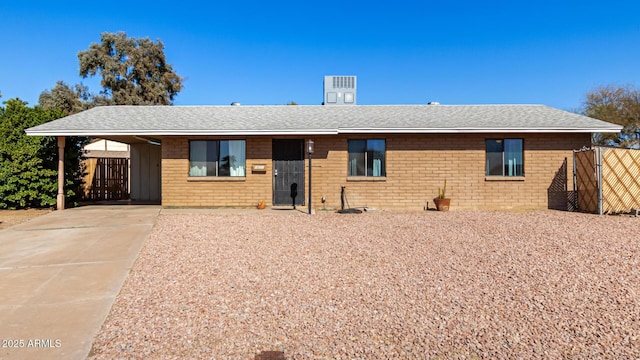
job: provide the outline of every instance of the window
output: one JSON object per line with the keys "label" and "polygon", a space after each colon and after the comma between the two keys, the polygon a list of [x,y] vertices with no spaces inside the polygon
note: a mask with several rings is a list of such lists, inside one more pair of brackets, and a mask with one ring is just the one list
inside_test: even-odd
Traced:
{"label": "window", "polygon": [[370,176],[377,177],[386,176],[385,161],[385,139],[363,139],[361,140],[348,140],[348,176]]}
{"label": "window", "polygon": [[223,177],[245,177],[246,144],[244,140],[192,140],[190,143],[190,155],[189,176],[196,177],[214,176]]}
{"label": "window", "polygon": [[524,176],[523,157],[523,139],[486,139],[486,176]]}

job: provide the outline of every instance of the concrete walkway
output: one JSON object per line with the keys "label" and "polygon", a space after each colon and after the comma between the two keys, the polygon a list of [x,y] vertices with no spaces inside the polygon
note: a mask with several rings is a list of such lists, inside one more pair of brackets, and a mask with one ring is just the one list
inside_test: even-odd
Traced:
{"label": "concrete walkway", "polygon": [[89,354],[93,340],[109,312],[160,211],[160,206],[144,205],[123,206],[89,206],[54,212],[0,231],[0,359],[85,359]]}

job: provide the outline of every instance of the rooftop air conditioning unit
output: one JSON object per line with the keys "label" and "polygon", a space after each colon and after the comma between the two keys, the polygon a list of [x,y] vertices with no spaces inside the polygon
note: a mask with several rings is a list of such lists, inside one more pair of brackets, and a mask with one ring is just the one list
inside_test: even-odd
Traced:
{"label": "rooftop air conditioning unit", "polygon": [[356,76],[324,76],[324,105],[356,105],[356,91],[357,87]]}

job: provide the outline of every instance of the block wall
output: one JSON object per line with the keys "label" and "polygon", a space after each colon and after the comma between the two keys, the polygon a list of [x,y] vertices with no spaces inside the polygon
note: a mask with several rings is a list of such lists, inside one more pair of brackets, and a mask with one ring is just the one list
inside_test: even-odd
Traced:
{"label": "block wall", "polygon": [[[271,179],[271,138],[265,137],[180,137],[174,136],[162,138],[162,205],[166,207],[255,207],[263,198],[269,206],[272,196]],[[206,140],[214,140],[220,139],[229,140],[242,139],[246,140],[246,178],[237,178],[222,177],[216,178],[201,178],[189,177],[189,140]],[[265,165],[265,171],[252,173],[253,164]]]}
{"label": "block wall", "polygon": [[[421,135],[401,134],[381,136],[367,135],[312,136],[316,146],[312,161],[312,204],[315,209],[326,207],[340,208],[340,188],[345,185],[348,203],[352,207],[372,207],[380,209],[422,210],[428,204],[433,207],[433,199],[447,179],[447,196],[452,199],[451,208],[516,209],[554,208],[565,201],[568,190],[572,190],[572,150],[590,144],[590,134],[438,134]],[[251,207],[264,198],[269,206],[272,202],[271,137],[224,137],[228,139],[242,138],[247,142],[247,177],[242,179],[189,179],[188,174],[188,139],[219,139],[214,137],[165,137],[162,142],[162,174],[163,206],[178,206],[215,207],[220,206]],[[524,138],[524,178],[491,178],[485,176],[485,142],[486,138]],[[386,178],[347,177],[347,139],[376,138],[386,140]],[[266,164],[266,173],[251,173],[252,164]],[[305,178],[305,188],[308,184],[308,169]]]}

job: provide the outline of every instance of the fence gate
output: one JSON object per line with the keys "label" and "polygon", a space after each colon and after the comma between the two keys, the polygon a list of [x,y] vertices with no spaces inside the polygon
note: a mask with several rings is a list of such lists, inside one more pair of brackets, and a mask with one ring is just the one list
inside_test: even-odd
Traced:
{"label": "fence gate", "polygon": [[640,150],[599,147],[574,151],[574,184],[577,195],[577,211],[602,214],[611,213],[624,213],[640,208]]}
{"label": "fence gate", "polygon": [[86,168],[84,195],[84,200],[121,200],[129,198],[128,176],[129,172],[129,159],[125,158],[90,158],[85,160]]}
{"label": "fence gate", "polygon": [[598,178],[595,158],[595,149],[582,149],[584,150],[574,151],[574,183],[577,200],[577,210],[581,212],[595,213],[599,213],[599,202],[598,198],[599,194]]}

